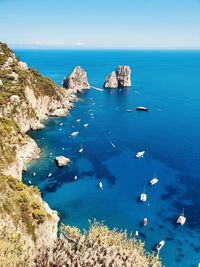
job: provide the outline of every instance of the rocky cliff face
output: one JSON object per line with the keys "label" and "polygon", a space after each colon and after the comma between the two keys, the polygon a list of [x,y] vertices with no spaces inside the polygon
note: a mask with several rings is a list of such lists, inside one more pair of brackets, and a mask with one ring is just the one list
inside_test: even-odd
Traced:
{"label": "rocky cliff face", "polygon": [[[47,204],[43,202],[37,190],[32,187],[28,187],[21,183],[22,172],[25,168],[25,164],[35,158],[39,157],[40,150],[34,140],[33,140],[24,133],[31,129],[35,130],[44,127],[40,120],[46,119],[50,116],[65,116],[73,106],[73,102],[77,101],[76,90],[70,89],[67,91],[59,87],[49,79],[42,76],[34,69],[29,69],[26,63],[21,62],[17,59],[12,51],[8,48],[6,44],[0,43],[0,185],[0,193],[1,197],[0,206],[0,227],[0,240],[0,250],[5,252],[4,260],[13,257],[17,251],[25,249],[30,256],[36,257],[40,249],[46,246],[50,251],[57,237],[57,227],[59,219],[56,211],[51,210]],[[25,263],[27,255],[20,252],[24,261]],[[15,263],[13,266],[22,266]],[[12,248],[13,244],[15,244],[16,248]],[[32,266],[27,262],[26,266]],[[0,256],[0,265],[2,264]],[[16,263],[20,258],[15,260]]]}
{"label": "rocky cliff face", "polygon": [[111,88],[126,87],[130,87],[131,85],[131,70],[129,66],[118,66],[116,70],[117,71],[114,71],[107,77],[105,82],[104,85],[105,88]]}
{"label": "rocky cliff face", "polygon": [[76,90],[76,91],[80,92],[85,89],[89,89],[90,87],[90,86],[87,79],[87,73],[79,66],[77,66],[70,75],[65,78],[63,82],[63,88]]}

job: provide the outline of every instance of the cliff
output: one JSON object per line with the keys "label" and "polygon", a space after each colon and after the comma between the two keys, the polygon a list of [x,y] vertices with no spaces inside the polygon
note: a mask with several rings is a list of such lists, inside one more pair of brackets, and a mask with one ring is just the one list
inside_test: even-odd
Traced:
{"label": "cliff", "polygon": [[0,266],[10,267],[17,266],[35,267],[70,266],[103,266],[109,263],[112,266],[120,267],[124,264],[127,266],[147,266],[158,267],[160,264],[158,257],[152,254],[147,254],[143,248],[143,244],[132,238],[130,243],[126,233],[118,233],[115,231],[111,231],[105,226],[94,224],[89,231],[82,235],[79,229],[67,226],[62,227],[61,235],[58,236],[58,226],[59,218],[56,211],[51,210],[47,204],[42,199],[39,190],[32,186],[26,186],[21,182],[22,172],[26,167],[26,163],[39,156],[40,150],[34,140],[26,135],[26,131],[31,129],[36,130],[44,127],[41,120],[46,119],[50,116],[65,116],[73,106],[73,102],[77,101],[76,93],[88,86],[86,80],[86,74],[79,69],[75,71],[70,78],[74,81],[68,84],[68,89],[64,90],[47,78],[40,75],[36,70],[28,68],[27,64],[17,59],[12,51],[8,48],[6,44],[0,43],[0,252]]}
{"label": "cliff", "polygon": [[118,66],[116,70],[111,73],[106,79],[105,84],[104,82],[104,87],[107,88],[130,87],[131,85],[131,70],[129,66]]}

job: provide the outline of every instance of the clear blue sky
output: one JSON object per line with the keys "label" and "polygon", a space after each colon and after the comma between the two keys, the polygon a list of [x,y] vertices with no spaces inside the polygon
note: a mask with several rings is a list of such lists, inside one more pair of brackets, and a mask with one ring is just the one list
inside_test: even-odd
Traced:
{"label": "clear blue sky", "polygon": [[0,40],[5,42],[14,48],[18,47],[37,48],[84,48],[200,48],[200,0],[0,0]]}

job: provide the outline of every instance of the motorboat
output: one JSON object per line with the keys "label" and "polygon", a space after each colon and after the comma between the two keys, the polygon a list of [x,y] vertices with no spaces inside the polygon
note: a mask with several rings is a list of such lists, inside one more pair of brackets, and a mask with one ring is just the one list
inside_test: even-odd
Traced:
{"label": "motorboat", "polygon": [[177,222],[178,224],[183,225],[184,225],[186,221],[186,217],[184,215],[184,208],[180,216],[178,217]]}
{"label": "motorboat", "polygon": [[76,122],[80,122],[81,119],[77,119]]}
{"label": "motorboat", "polygon": [[83,147],[82,144],[79,150],[79,153],[82,153],[83,151]]}
{"label": "motorboat", "polygon": [[103,189],[103,185],[101,181],[99,183],[99,188],[102,189]]}
{"label": "motorboat", "polygon": [[89,124],[87,123],[82,125],[85,127],[88,127]]}
{"label": "motorboat", "polygon": [[58,124],[61,126],[63,126],[63,123]]}
{"label": "motorboat", "polygon": [[132,109],[128,109],[125,111],[129,112],[132,112]]}
{"label": "motorboat", "polygon": [[52,175],[52,173],[50,173],[49,172],[48,177],[51,177]]}
{"label": "motorboat", "polygon": [[146,227],[148,222],[146,216],[143,221],[144,227],[145,225]]}
{"label": "motorboat", "polygon": [[142,111],[148,111],[148,108],[143,106],[139,106],[135,108],[137,109],[135,110]]}
{"label": "motorboat", "polygon": [[160,251],[163,246],[165,245],[165,241],[163,240],[161,240],[156,247],[157,251]]}
{"label": "motorboat", "polygon": [[158,183],[159,180],[155,177],[154,178],[150,180],[150,185],[156,185],[154,184]]}
{"label": "motorboat", "polygon": [[71,133],[71,136],[74,137],[78,135],[80,133],[77,131],[75,131]]}
{"label": "motorboat", "polygon": [[35,177],[36,176],[36,172],[33,172],[32,176]]}
{"label": "motorboat", "polygon": [[136,153],[136,158],[142,158],[144,156],[145,152],[146,151],[141,151]]}
{"label": "motorboat", "polygon": [[109,139],[110,144],[115,148],[116,148],[115,144],[111,141]]}
{"label": "motorboat", "polygon": [[78,178],[77,174],[75,177],[74,175],[74,180],[77,180]]}

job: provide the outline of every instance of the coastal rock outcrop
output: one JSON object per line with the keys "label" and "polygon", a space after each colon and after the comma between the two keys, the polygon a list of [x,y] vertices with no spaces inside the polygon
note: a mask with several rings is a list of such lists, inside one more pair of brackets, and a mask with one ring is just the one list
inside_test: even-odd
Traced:
{"label": "coastal rock outcrop", "polygon": [[131,85],[131,68],[128,66],[118,66],[116,70],[111,73],[106,79],[105,83],[104,84],[104,88],[111,88],[126,87],[130,87]]}
{"label": "coastal rock outcrop", "polygon": [[68,89],[72,89],[76,91],[80,92],[85,89],[89,89],[90,88],[90,84],[88,82],[87,78],[87,74],[84,69],[79,66],[77,66],[70,75],[65,78],[63,82],[63,88]]}
{"label": "coastal rock outcrop", "polygon": [[60,165],[60,167],[68,165],[70,163],[70,159],[66,157],[62,156],[57,156],[55,159],[59,167]]}

